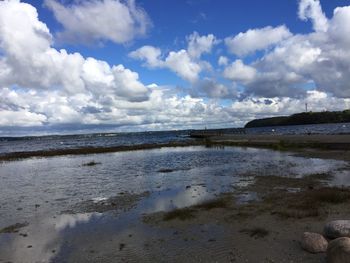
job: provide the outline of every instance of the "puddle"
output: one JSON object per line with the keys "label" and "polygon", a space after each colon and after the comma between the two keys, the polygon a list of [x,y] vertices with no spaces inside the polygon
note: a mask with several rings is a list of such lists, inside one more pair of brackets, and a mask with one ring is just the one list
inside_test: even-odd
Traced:
{"label": "puddle", "polygon": [[246,192],[236,195],[236,203],[239,204],[246,204],[252,201],[259,201],[260,199],[260,198],[256,192]]}
{"label": "puddle", "polygon": [[339,171],[333,175],[329,182],[327,182],[329,185],[334,186],[340,187],[345,186],[349,186],[350,182],[350,171],[343,170],[345,171]]}
{"label": "puddle", "polygon": [[[152,238],[159,240],[162,235],[168,236],[170,233],[166,230],[155,229],[142,222],[142,215],[146,213],[151,213],[161,211],[168,211],[177,208],[187,207],[204,201],[212,198],[215,196],[209,193],[204,186],[196,186],[186,189],[176,189],[155,192],[142,199],[131,209],[117,215],[112,210],[104,213],[88,213],[64,214],[46,218],[37,218],[28,226],[21,228],[18,233],[0,235],[0,254],[2,260],[14,262],[22,262],[24,258],[30,262],[59,262],[72,260],[72,257],[78,257],[80,252],[87,253],[97,253],[102,245],[104,253],[110,249],[115,252],[110,245],[111,243],[128,245],[132,244],[134,253],[138,254],[136,258],[143,256],[145,244]],[[118,253],[117,257],[121,260],[124,253]],[[80,262],[84,262],[83,257],[79,257]]]}
{"label": "puddle", "polygon": [[297,187],[275,187],[274,189],[278,190],[282,190],[286,191],[290,193],[297,193],[301,191],[301,188]]}

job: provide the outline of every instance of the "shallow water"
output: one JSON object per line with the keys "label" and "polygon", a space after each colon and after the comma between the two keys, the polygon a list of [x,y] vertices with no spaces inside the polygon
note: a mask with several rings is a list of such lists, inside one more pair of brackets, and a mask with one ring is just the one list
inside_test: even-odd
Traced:
{"label": "shallow water", "polygon": [[[170,252],[157,250],[148,240],[161,240],[163,236],[173,235],[172,230],[159,230],[141,222],[142,214],[184,207],[199,203],[225,192],[232,192],[235,187],[250,184],[256,175],[271,175],[297,177],[318,173],[331,172],[341,178],[343,184],[350,184],[343,170],[347,162],[298,157],[288,153],[262,149],[232,147],[208,148],[198,146],[196,147],[170,148],[80,156],[66,156],[47,158],[36,158],[0,163],[0,178],[1,182],[0,201],[0,229],[6,226],[27,221],[30,226],[20,229],[19,233],[0,234],[0,260],[18,262],[25,258],[30,262],[56,262],[75,261],[86,262],[90,253],[97,257],[107,257],[108,246],[127,243],[126,247],[110,248],[111,253],[121,260],[127,256],[130,261],[152,261],[153,257],[162,253],[171,258]],[[140,194],[150,192],[127,209],[97,213],[78,213],[74,209],[89,200],[96,202],[112,197],[130,194]],[[243,193],[239,202],[248,202],[257,198],[253,193]],[[182,243],[173,247],[175,253],[188,253]],[[218,226],[207,226],[209,232],[225,231]],[[92,161],[97,162],[95,166],[85,166]],[[192,245],[200,247],[200,242]],[[101,254],[102,246],[106,254]],[[223,249],[221,245],[217,250]]]}

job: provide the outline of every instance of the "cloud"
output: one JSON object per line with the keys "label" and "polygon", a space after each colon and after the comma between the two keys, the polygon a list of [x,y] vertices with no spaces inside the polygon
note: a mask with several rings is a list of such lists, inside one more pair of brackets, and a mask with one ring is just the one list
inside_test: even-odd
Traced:
{"label": "cloud", "polygon": [[308,34],[297,34],[288,36],[286,39],[282,39],[257,60],[247,65],[241,61],[237,61],[230,65],[226,66],[223,72],[224,77],[244,86],[244,92],[245,96],[282,97],[294,97],[305,96],[305,85],[312,85],[319,91],[327,92],[337,97],[344,98],[350,97],[350,90],[348,84],[350,81],[350,75],[348,74],[350,67],[350,56],[348,50],[350,42],[350,31],[349,27],[350,19],[350,7],[339,7],[334,10],[333,17],[329,20],[324,16],[318,1],[300,1],[299,16],[304,17],[311,17],[313,20],[315,31]]}
{"label": "cloud", "polygon": [[229,52],[241,57],[248,55],[255,52],[259,50],[263,50],[291,36],[290,32],[287,27],[283,25],[275,28],[269,26],[259,29],[250,29],[242,34],[242,32],[237,35],[233,37],[229,37],[225,39],[225,43],[228,48]]}
{"label": "cloud", "polygon": [[348,7],[339,7],[334,10],[333,17],[331,21],[329,22],[329,26],[328,33],[331,39],[332,40],[336,42],[333,44],[339,45],[342,49],[346,49],[350,43],[350,27],[348,26],[350,22],[350,6],[346,6]]}
{"label": "cloud", "polygon": [[[33,6],[17,1],[2,1],[0,5],[0,102],[1,106],[0,115],[0,124],[3,131],[7,127],[31,126],[54,127],[93,127],[98,124],[102,127],[133,129],[161,129],[181,127],[186,128],[195,127],[205,122],[215,125],[227,119],[226,114],[220,105],[208,103],[203,99],[177,95],[174,89],[155,85],[146,86],[140,82],[138,74],[126,68],[122,65],[110,65],[104,61],[93,58],[86,58],[78,53],[68,53],[65,49],[57,50],[52,47],[52,36],[47,26],[38,19],[37,11]],[[164,61],[175,69],[180,66],[180,61],[188,59],[190,65],[195,59],[190,56],[188,51],[180,51],[169,54]],[[193,75],[188,75],[189,80]],[[14,134],[12,129],[9,134]]]}
{"label": "cloud", "polygon": [[129,57],[139,60],[145,61],[145,66],[151,68],[168,68],[182,78],[190,82],[196,82],[199,78],[199,74],[204,70],[212,68],[209,63],[200,59],[204,53],[210,53],[214,45],[218,44],[219,42],[214,35],[210,34],[206,36],[200,36],[196,31],[187,37],[188,46],[187,49],[182,49],[178,51],[170,51],[165,57],[159,48],[151,46],[144,46],[136,50],[129,53]]}
{"label": "cloud", "polygon": [[203,78],[205,79],[201,80],[194,84],[194,87],[190,90],[192,98],[193,97],[203,97],[217,99],[234,99],[238,97],[238,92],[236,87],[234,84],[226,85],[223,84],[213,79],[207,78]]}
{"label": "cloud", "polygon": [[260,118],[294,114],[303,111],[305,107],[305,103],[307,102],[310,110],[314,111],[337,110],[343,110],[350,107],[350,99],[337,98],[323,92],[312,90],[306,92],[306,96],[303,98],[297,99],[285,97],[275,97],[271,98],[261,97],[250,97],[240,101],[233,102],[228,110],[236,112],[236,114],[244,117],[246,121],[256,118]]}
{"label": "cloud", "polygon": [[11,111],[13,110],[1,110],[0,115],[0,126],[38,126],[42,125],[43,122],[46,121],[46,116],[42,114],[40,114],[29,112],[25,110]]}
{"label": "cloud", "polygon": [[[138,74],[129,70],[120,65],[110,67],[107,62],[89,58],[85,59],[81,54],[77,53],[72,54],[63,49],[59,51],[51,47],[51,35],[46,25],[38,20],[38,15],[35,8],[30,5],[14,1],[6,1],[0,3],[0,49],[4,55],[1,58],[0,68],[5,70],[0,75],[0,86],[8,86],[17,85],[21,87],[36,89],[53,89],[60,90],[69,94],[84,93],[90,93],[96,96],[109,95],[113,95],[121,97],[131,101],[136,101],[147,99],[148,90],[138,79]],[[18,34],[19,30],[22,34]]]}
{"label": "cloud", "polygon": [[300,0],[299,4],[298,15],[300,19],[306,21],[309,19],[311,19],[313,26],[313,27],[315,31],[319,31],[326,32],[328,28],[328,21],[325,15],[322,10],[319,0]]}
{"label": "cloud", "polygon": [[158,67],[162,67],[164,63],[160,58],[161,54],[161,50],[158,48],[152,46],[148,46],[146,45],[134,51],[129,53],[129,57],[139,60],[144,60],[145,62],[145,66],[152,68]]}
{"label": "cloud", "polygon": [[230,65],[226,67],[223,73],[223,76],[228,79],[245,83],[249,82],[256,77],[257,73],[257,70],[253,67],[245,65],[242,61],[243,60],[236,60]]}
{"label": "cloud", "polygon": [[209,34],[205,36],[201,36],[196,32],[194,32],[194,33],[187,37],[188,45],[188,53],[190,57],[195,58],[200,58],[203,53],[210,53],[212,49],[213,46],[219,43],[219,42],[213,34]]}
{"label": "cloud", "polygon": [[181,77],[186,80],[193,82],[197,80],[199,74],[202,70],[203,69],[199,62],[193,61],[189,54],[186,50],[181,50],[176,52],[172,51],[170,52],[165,60],[165,65]]}
{"label": "cloud", "polygon": [[[251,65],[244,64],[242,60],[236,60],[225,68],[223,75],[227,79],[231,80],[235,83],[241,83],[245,88],[241,95],[245,97],[253,95],[253,96],[272,97],[298,97],[305,94],[305,91],[296,85],[301,82],[301,77],[294,73],[275,70],[271,71],[259,69],[258,63]],[[263,67],[266,62],[262,62]]]}
{"label": "cloud", "polygon": [[229,60],[228,58],[224,56],[220,56],[218,60],[218,65],[220,66],[224,66],[228,65],[229,61]]}
{"label": "cloud", "polygon": [[[288,71],[282,64],[289,60],[284,55],[282,55],[277,52],[278,56],[275,56],[276,53],[272,53],[267,55],[262,59],[255,62],[250,65],[246,65],[242,60],[236,60],[225,68],[222,75],[235,83],[239,83],[243,85],[244,89],[241,95],[245,97],[253,95],[253,96],[272,97],[298,97],[305,94],[305,90],[301,88],[301,83],[305,83],[308,81],[293,71]],[[303,61],[303,57],[298,57],[299,60]],[[295,58],[292,53],[290,58]],[[290,63],[298,63],[294,61],[290,61]],[[280,62],[282,66],[278,66]]]}
{"label": "cloud", "polygon": [[132,102],[141,102],[149,99],[150,89],[140,82],[138,74],[126,68],[122,65],[116,65],[110,66],[107,62],[90,58],[85,58],[79,53],[69,53],[63,49],[59,51],[51,47],[52,37],[46,25],[38,20],[37,10],[33,6],[17,1],[2,1],[0,5],[0,52],[0,89],[2,93],[1,106],[2,110],[1,114],[3,126],[17,121],[19,125],[25,125],[25,118],[31,124],[57,123],[90,122],[90,117],[81,115],[84,107],[95,107],[108,112],[112,112],[113,102],[120,100]]}
{"label": "cloud", "polygon": [[45,6],[49,8],[53,13],[57,21],[63,26],[64,30],[58,34],[59,38],[72,43],[80,43],[84,44],[109,40],[115,43],[125,43],[131,41],[137,37],[144,36],[151,25],[150,19],[145,11],[140,7],[136,5],[135,0],[130,0],[126,1],[120,0],[98,0],[78,1],[68,7],[55,0],[45,0]]}

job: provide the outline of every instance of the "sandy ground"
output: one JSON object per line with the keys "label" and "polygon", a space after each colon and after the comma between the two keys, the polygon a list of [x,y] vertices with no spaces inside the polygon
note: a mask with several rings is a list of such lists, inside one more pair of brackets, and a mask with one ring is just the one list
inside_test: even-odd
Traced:
{"label": "sandy ground", "polygon": [[[169,213],[159,213],[145,216],[145,222],[160,228],[171,228],[183,233],[183,238],[188,239],[185,233],[191,233],[191,230],[199,226],[205,229],[205,226],[214,225],[222,227],[225,231],[219,235],[215,235],[209,231],[205,237],[200,235],[200,231],[191,235],[193,243],[199,239],[211,240],[221,246],[225,254],[217,254],[216,250],[203,252],[196,258],[202,262],[213,262],[209,259],[212,254],[216,254],[216,262],[325,262],[325,254],[312,254],[303,250],[300,245],[301,236],[305,231],[321,233],[326,222],[337,219],[350,219],[350,209],[348,205],[350,200],[350,193],[348,189],[329,188],[321,183],[330,178],[328,174],[312,176],[304,179],[292,179],[276,177],[258,177],[254,184],[237,190],[236,194],[220,197],[226,203],[216,203],[179,210],[177,214],[172,213],[172,219],[168,219]],[[238,205],[235,195],[248,191],[253,191],[259,194],[260,200]],[[300,192],[287,192],[284,187],[299,188]],[[227,248],[223,248],[228,245],[231,252],[227,253]],[[183,258],[184,262],[196,262]]]}
{"label": "sandy ground", "polygon": [[238,134],[236,135],[227,135],[215,136],[208,138],[212,141],[216,143],[231,144],[251,146],[256,147],[260,146],[275,147],[282,149],[283,147],[300,148],[310,147],[311,148],[334,150],[350,150],[350,135],[345,134],[343,135],[318,135],[314,134],[308,135],[254,135],[244,134],[242,135]]}

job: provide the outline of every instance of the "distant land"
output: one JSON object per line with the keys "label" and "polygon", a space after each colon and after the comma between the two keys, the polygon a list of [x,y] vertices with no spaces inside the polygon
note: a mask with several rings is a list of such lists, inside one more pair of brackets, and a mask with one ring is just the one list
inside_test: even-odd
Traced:
{"label": "distant land", "polygon": [[306,112],[294,114],[290,116],[271,117],[271,118],[256,119],[249,122],[245,125],[245,128],[265,127],[274,126],[300,125],[311,124],[339,123],[350,122],[350,110],[345,110],[343,111],[335,111],[329,112],[331,111],[317,112]]}

